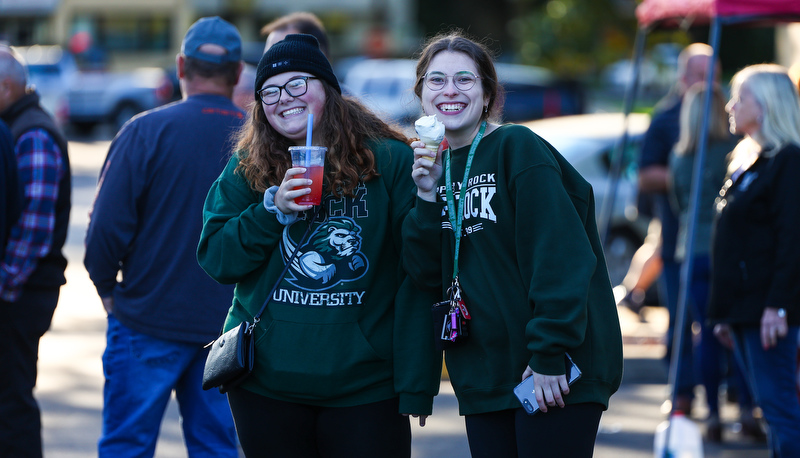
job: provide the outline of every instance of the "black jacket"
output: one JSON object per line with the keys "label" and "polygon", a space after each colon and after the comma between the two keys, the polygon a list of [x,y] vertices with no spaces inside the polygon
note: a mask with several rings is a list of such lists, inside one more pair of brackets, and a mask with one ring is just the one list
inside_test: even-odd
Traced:
{"label": "black jacket", "polygon": [[0,193],[3,193],[0,197],[0,257],[4,256],[6,246],[9,232],[19,216],[22,204],[22,190],[19,184],[18,179],[17,168],[14,149],[14,143],[12,135],[6,124],[0,119]]}
{"label": "black jacket", "polygon": [[790,325],[800,325],[800,145],[788,145],[772,158],[760,158],[734,181],[727,180],[717,201],[717,216],[712,251],[712,288],[708,314],[711,323],[723,322],[738,325],[759,325],[765,307],[784,308]]}

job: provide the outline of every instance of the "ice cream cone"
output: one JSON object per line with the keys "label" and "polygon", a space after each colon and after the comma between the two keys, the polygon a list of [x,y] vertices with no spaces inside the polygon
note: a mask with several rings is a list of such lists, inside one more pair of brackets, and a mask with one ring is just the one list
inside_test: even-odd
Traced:
{"label": "ice cream cone", "polygon": [[[415,122],[415,130],[421,141],[425,143],[425,147],[432,152],[437,153],[441,142],[444,140],[445,130],[444,124],[439,121],[435,116],[424,116]],[[437,155],[432,156],[421,156],[433,162],[435,161]]]}

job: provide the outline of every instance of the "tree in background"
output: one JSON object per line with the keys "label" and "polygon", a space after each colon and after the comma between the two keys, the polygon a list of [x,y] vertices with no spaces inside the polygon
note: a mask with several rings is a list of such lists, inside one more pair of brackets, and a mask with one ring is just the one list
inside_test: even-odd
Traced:
{"label": "tree in background", "polygon": [[612,0],[518,0],[517,13],[507,24],[515,42],[515,49],[519,62],[550,68],[563,76],[577,77],[596,73],[608,63],[630,56],[632,50],[636,27],[632,2],[623,2]]}
{"label": "tree in background", "polygon": [[[418,18],[424,35],[428,37],[448,28],[459,27],[478,39],[484,39],[500,60],[546,67],[565,77],[586,80],[595,78],[608,64],[632,57],[637,27],[634,11],[639,0],[499,0],[492,2],[481,0],[442,0],[435,2],[420,3]],[[724,74],[731,73],[746,65],[774,60],[774,29],[770,27],[729,27],[725,26],[720,51]],[[648,34],[646,48],[650,50],[660,43],[675,43],[679,49],[692,42],[708,42],[708,27],[693,26],[688,29],[658,30]],[[759,44],[745,47],[742,43]]]}
{"label": "tree in background", "polygon": [[488,38],[490,47],[496,51],[500,60],[547,67],[563,76],[578,77],[596,72],[606,64],[631,55],[636,28],[633,12],[636,5],[631,1],[615,0],[503,0],[492,2],[481,0],[444,0],[434,3],[427,3],[424,8],[420,7],[419,20],[425,34],[429,36],[449,27],[460,27],[479,39]]}

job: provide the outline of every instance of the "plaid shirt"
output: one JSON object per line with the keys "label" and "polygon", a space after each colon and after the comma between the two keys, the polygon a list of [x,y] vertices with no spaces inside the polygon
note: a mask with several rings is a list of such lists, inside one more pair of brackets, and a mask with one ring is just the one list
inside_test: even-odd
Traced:
{"label": "plaid shirt", "polygon": [[33,129],[24,133],[17,141],[15,147],[20,182],[24,189],[24,207],[20,217],[11,230],[5,256],[0,265],[0,299],[12,303],[19,297],[22,287],[36,268],[39,260],[50,252],[55,222],[55,207],[60,183],[65,171],[59,148],[52,137],[44,129]]}

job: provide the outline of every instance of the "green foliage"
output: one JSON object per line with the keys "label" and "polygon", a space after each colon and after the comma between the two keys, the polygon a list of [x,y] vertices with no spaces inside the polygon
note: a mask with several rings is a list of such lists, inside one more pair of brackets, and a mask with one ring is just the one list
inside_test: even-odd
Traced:
{"label": "green foliage", "polygon": [[509,34],[513,37],[520,63],[549,67],[563,76],[577,77],[596,73],[608,63],[631,56],[636,32],[636,25],[632,9],[619,9],[620,2],[612,0],[549,0],[543,2],[523,1],[517,2],[518,14],[508,22]]}

